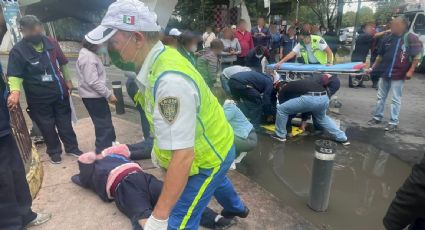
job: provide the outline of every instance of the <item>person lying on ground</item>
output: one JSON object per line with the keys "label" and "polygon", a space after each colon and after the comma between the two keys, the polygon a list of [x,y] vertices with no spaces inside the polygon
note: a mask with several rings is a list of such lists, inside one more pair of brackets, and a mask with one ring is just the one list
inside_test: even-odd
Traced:
{"label": "person lying on ground", "polygon": [[[138,164],[130,160],[131,156],[131,151],[127,145],[121,144],[104,150],[102,153],[97,155],[93,152],[85,153],[78,158],[79,172],[70,179],[79,186],[92,190],[104,201],[109,202],[114,201],[118,209],[130,219],[134,230],[139,229],[143,229],[143,226],[151,215],[163,187],[163,182],[159,180],[154,176],[143,171],[142,167]],[[235,224],[235,219],[223,217],[207,207],[202,215],[201,222],[201,226],[212,229],[226,229]],[[149,144],[143,142],[138,146],[147,145],[145,151],[150,151]],[[149,152],[144,152],[145,156]]]}

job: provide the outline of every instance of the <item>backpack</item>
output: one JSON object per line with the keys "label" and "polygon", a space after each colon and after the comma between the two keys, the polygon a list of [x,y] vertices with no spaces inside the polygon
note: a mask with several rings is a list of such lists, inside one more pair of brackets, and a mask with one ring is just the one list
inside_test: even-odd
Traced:
{"label": "backpack", "polygon": [[[403,36],[403,43],[405,46],[406,47],[406,51],[407,51],[409,47],[409,42],[408,37],[410,33],[411,32],[406,32]],[[419,64],[421,64],[423,60],[424,56],[423,53],[421,57],[419,60]],[[413,62],[413,59],[410,55],[409,58],[409,62]]]}

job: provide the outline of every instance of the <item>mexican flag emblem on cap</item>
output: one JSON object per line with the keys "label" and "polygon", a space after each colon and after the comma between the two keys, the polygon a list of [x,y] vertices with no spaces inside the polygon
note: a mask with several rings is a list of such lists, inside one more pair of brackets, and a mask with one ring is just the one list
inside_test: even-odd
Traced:
{"label": "mexican flag emblem on cap", "polygon": [[134,25],[135,23],[135,16],[124,15],[123,18],[123,22],[130,25]]}

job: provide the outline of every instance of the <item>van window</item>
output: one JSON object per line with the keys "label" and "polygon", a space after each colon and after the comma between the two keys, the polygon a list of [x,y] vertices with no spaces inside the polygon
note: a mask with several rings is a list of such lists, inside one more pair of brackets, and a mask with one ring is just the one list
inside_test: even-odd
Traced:
{"label": "van window", "polygon": [[419,14],[416,19],[413,27],[413,31],[418,34],[425,35],[425,15],[423,14]]}

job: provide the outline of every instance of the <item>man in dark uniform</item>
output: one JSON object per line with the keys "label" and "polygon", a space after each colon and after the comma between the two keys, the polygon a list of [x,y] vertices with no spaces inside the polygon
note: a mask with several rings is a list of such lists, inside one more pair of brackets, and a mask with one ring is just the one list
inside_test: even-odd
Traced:
{"label": "man in dark uniform", "polygon": [[6,98],[8,94],[5,83],[3,80],[3,72],[0,64],[0,229],[5,230],[20,230],[26,227],[43,224],[51,218],[50,214],[35,213],[31,210],[32,200],[26,177],[25,171],[19,151],[19,150],[12,133],[9,121],[9,112],[6,103]]}
{"label": "man in dark uniform", "polygon": [[[330,100],[334,94],[339,90],[341,84],[339,79],[336,75],[326,74],[313,74],[312,78],[310,79],[322,85],[326,90],[326,91],[329,98]],[[305,129],[307,125],[307,122],[311,117],[312,119],[315,131],[321,132],[323,129],[318,123],[315,118],[310,111],[309,113],[304,113],[301,115],[302,121],[301,125],[301,129],[305,130]],[[296,117],[297,114],[293,114],[288,117],[287,128],[288,134],[289,136],[292,132],[292,119]],[[279,101],[280,105],[286,101]]]}
{"label": "man in dark uniform", "polygon": [[67,67],[68,61],[56,41],[42,35],[43,29],[42,23],[33,15],[28,15],[20,18],[20,26],[23,36],[23,40],[17,43],[9,53],[8,70],[9,84],[11,93],[8,99],[8,105],[11,110],[18,106],[21,87],[23,84],[28,106],[27,110],[31,118],[37,125],[41,131],[47,146],[47,152],[50,156],[51,162],[57,164],[61,162],[61,158],[62,148],[59,136],[63,143],[66,152],[77,156],[82,154],[78,147],[77,139],[71,123],[71,110],[69,98],[72,87],[69,71]]}
{"label": "man in dark uniform", "polygon": [[287,133],[286,127],[289,116],[293,114],[311,112],[318,124],[322,127],[334,137],[336,141],[346,145],[350,144],[345,133],[339,129],[330,117],[325,114],[329,104],[329,99],[327,91],[323,85],[311,79],[302,79],[304,80],[293,81],[286,84],[281,88],[278,95],[278,99],[281,104],[277,106],[276,125],[276,132],[271,136],[281,142],[285,142]]}
{"label": "man in dark uniform", "polygon": [[[359,35],[357,39],[356,40],[355,48],[352,54],[351,59],[352,62],[361,62],[365,63],[370,49],[371,49],[373,40],[373,26],[370,24],[364,24],[366,25],[362,25],[361,29],[359,31]],[[350,74],[349,79],[349,86],[350,88],[359,87],[365,87],[362,80],[362,76],[351,76]],[[353,83],[353,78],[355,78],[359,81],[356,87]]]}
{"label": "man in dark uniform", "polygon": [[241,109],[244,113],[250,120],[254,127],[254,128],[258,129],[262,122],[263,114],[270,119],[273,114],[272,97],[274,89],[273,86],[274,79],[270,76],[254,71],[247,71],[243,72],[240,72],[230,76],[229,85],[232,97],[237,101],[240,101]]}

